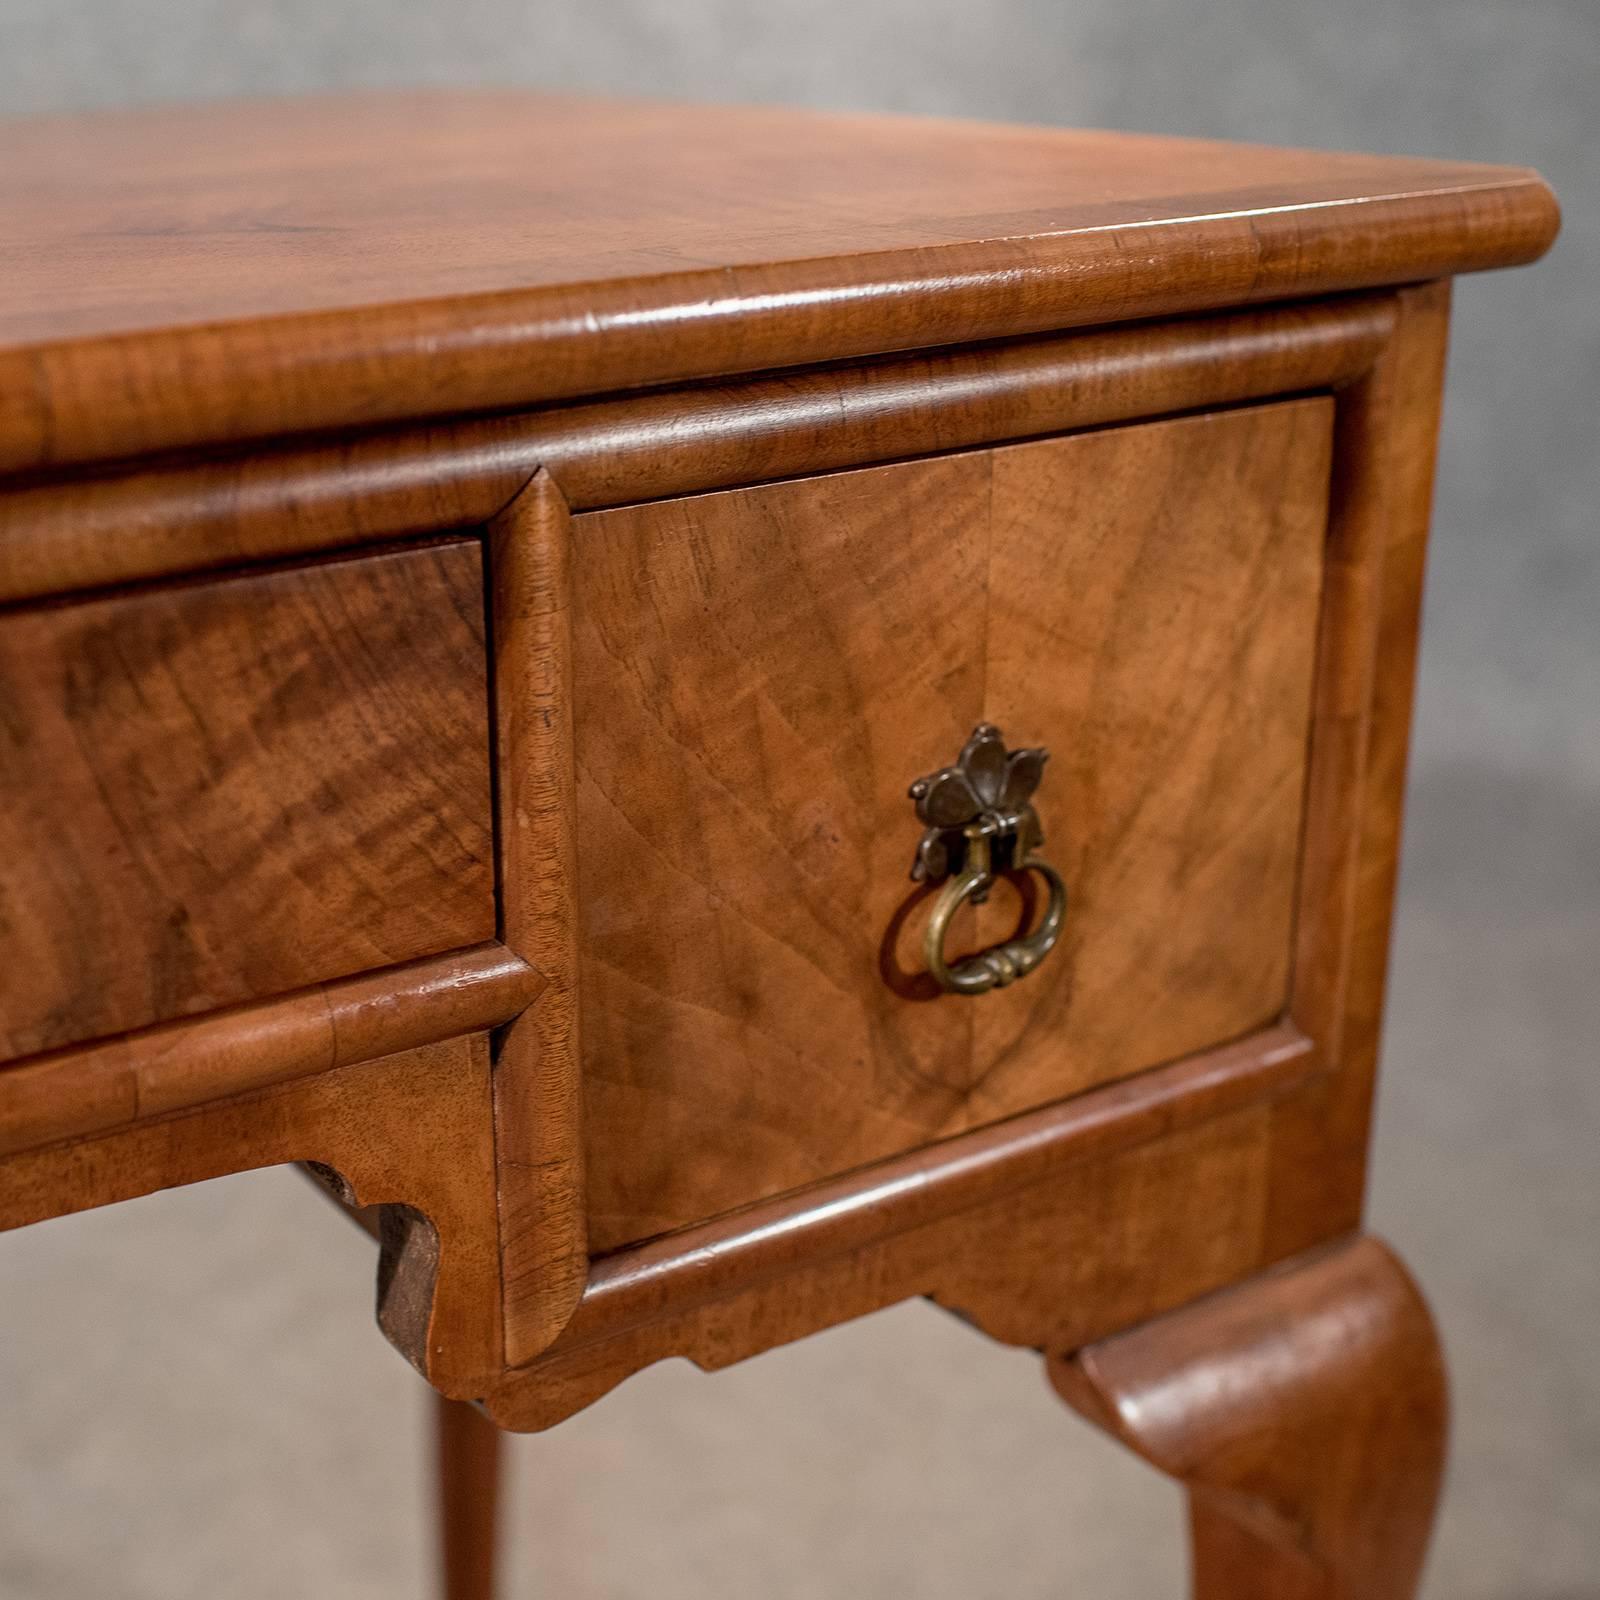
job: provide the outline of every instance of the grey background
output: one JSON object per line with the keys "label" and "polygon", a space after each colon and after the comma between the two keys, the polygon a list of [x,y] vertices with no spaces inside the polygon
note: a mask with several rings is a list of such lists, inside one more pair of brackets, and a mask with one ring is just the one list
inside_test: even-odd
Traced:
{"label": "grey background", "polygon": [[[0,0],[0,111],[34,112],[157,99],[385,83],[498,82],[1083,124],[1533,163],[1555,183],[1568,211],[1565,235],[1541,267],[1459,286],[1372,1213],[1428,1284],[1451,1345],[1459,1400],[1452,1488],[1429,1578],[1429,1600],[1593,1600],[1600,1595],[1600,1391],[1590,1355],[1600,1317],[1597,1044],[1600,1034],[1600,438],[1600,307],[1595,220],[1600,188],[1600,9],[1595,0],[990,0],[837,0],[778,8],[737,0],[523,3],[513,0]],[[369,1324],[370,1251],[288,1173],[269,1171],[0,1239],[0,1597],[416,1596],[425,1592],[423,1395]],[[515,1444],[513,1593],[570,1597],[1137,1596],[1177,1593],[1182,1566],[1176,1496],[1053,1405],[1030,1358],[995,1348],[927,1308],[908,1305],[713,1378],[674,1363],[652,1370],[564,1429]]]}

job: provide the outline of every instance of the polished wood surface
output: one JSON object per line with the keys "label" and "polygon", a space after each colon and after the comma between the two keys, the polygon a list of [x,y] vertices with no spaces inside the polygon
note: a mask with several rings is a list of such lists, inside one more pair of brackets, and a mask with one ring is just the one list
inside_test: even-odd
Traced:
{"label": "polished wood surface", "polygon": [[539,972],[545,986],[538,1003],[513,1022],[497,1042],[495,1064],[495,1106],[506,1349],[513,1366],[532,1357],[554,1340],[579,1302],[588,1269],[580,1040],[579,903],[572,635],[572,528],[566,504],[550,475],[541,471],[489,527],[500,826],[500,910],[503,939]]}
{"label": "polished wood surface", "polygon": [[484,524],[496,518],[542,468],[552,476],[569,508],[590,509],[1348,384],[1368,371],[1394,329],[1394,296],[1375,293],[1317,303],[1153,323],[641,395],[557,409],[364,435],[337,444],[252,450],[185,465],[142,466],[86,478],[69,473],[0,496],[0,602],[406,537],[424,531]]}
{"label": "polished wood surface", "polygon": [[439,1398],[435,1400],[436,1472],[440,1509],[441,1600],[494,1600],[500,1530],[497,1517],[504,1450],[500,1430],[470,1403]]}
{"label": "polished wood surface", "polygon": [[542,401],[639,385],[997,337],[1417,280],[1535,258],[1554,236],[1556,207],[1537,176],[1521,169],[1071,131],[744,108],[651,105],[497,92],[388,94],[138,111],[9,123],[0,139],[0,209],[9,219],[0,270],[0,470]]}
{"label": "polished wood surface", "polygon": [[1406,762],[1449,325],[1450,285],[1432,284],[1404,291],[1395,335],[1365,378],[1344,393],[1335,443],[1335,513],[1322,630],[1333,646],[1319,682],[1311,758],[1303,890],[1307,908],[1299,920],[1292,1013],[1302,1028],[1328,1040],[1329,1058],[1339,1069],[1279,1104],[1273,1138],[1274,1186],[1284,1199],[1268,1219],[1274,1251],[1296,1250],[1360,1225],[1404,811]]}
{"label": "polished wood surface", "polygon": [[[499,1425],[518,1431],[550,1428],[599,1399],[625,1378],[653,1362],[682,1356],[709,1372],[909,1298],[928,1296],[992,1338],[1026,1348],[1068,1350],[1168,1310],[1253,1272],[1262,1265],[1258,1229],[1268,1200],[1263,1145],[1269,1114],[1260,1103],[1120,1148],[1114,1142],[1098,1157],[1049,1163],[1044,1178],[1009,1181],[996,1169],[968,1204],[915,1221],[916,1172],[905,1173],[850,1222],[856,1239],[844,1250],[811,1249],[810,1204],[753,1208],[747,1223],[772,1236],[772,1247],[740,1262],[733,1229],[686,1230],[682,1245],[712,1245],[712,1293],[702,1295],[692,1267],[634,1280],[618,1255],[620,1312],[639,1312],[611,1322],[610,1307],[580,1308],[561,1339],[532,1364],[506,1373],[485,1400]],[[605,1258],[595,1268],[596,1293],[611,1281]],[[801,1221],[793,1250],[781,1248],[782,1236]],[[817,1204],[838,1196],[832,1185],[819,1188]]]}
{"label": "polished wood surface", "polygon": [[[508,1427],[549,1427],[648,1362],[679,1354],[712,1368],[915,1294],[931,1294],[1002,1339],[1035,1348],[1068,1349],[1181,1302],[1162,1298],[1176,1274],[1191,1285],[1246,1275],[1358,1227],[1375,1043],[1367,992],[1352,979],[1381,966],[1390,910],[1401,769],[1375,752],[1393,747],[1407,693],[1378,670],[1382,650],[1406,663],[1416,624],[1416,571],[1433,455],[1417,443],[1436,424],[1447,296],[1433,285],[1399,295],[1396,329],[1364,376],[1337,394],[1313,704],[1319,721],[1309,742],[1304,845],[1294,915],[1295,960],[1286,1003],[1290,1021],[1221,1054],[1138,1075],[1041,1112],[928,1146],[913,1160],[894,1158],[598,1259],[583,1303],[546,1355],[507,1375],[489,1405]],[[1235,1113],[1199,1089],[1217,1067],[1248,1098]],[[1125,1129],[1141,1129],[1165,1158],[1146,1163],[1119,1143]],[[1050,1286],[1071,1270],[1072,1293],[1053,1298]],[[1097,1097],[1115,1091],[1109,1130]],[[1186,1232],[1199,1206],[1214,1226]],[[1184,1084],[1170,1099],[1162,1085],[1170,1071]],[[1160,1256],[1161,1269],[1140,1266],[1145,1248]]]}
{"label": "polished wood surface", "polygon": [[[579,517],[574,638],[590,1243],[609,1250],[1239,1036],[1272,1020],[1285,1006],[1325,510],[1331,405],[1302,402]],[[1060,949],[1029,979],[978,1000],[939,994],[919,948],[931,892],[907,881],[919,829],[904,794],[911,779],[950,760],[981,720],[1054,752],[1035,802],[1073,899]],[[1008,883],[965,929],[965,947],[997,943],[1030,914]]]}
{"label": "polished wood surface", "polygon": [[377,1300],[378,1325],[440,1392],[463,1400],[486,1393],[505,1365],[498,1310],[494,1153],[487,1040],[469,1035],[141,1120],[126,1126],[7,1156],[0,1172],[0,1231],[232,1173],[299,1161],[313,1164],[348,1204],[379,1207],[382,1243]]}
{"label": "polished wood surface", "polygon": [[[1054,753],[1039,797],[1053,817],[1045,852],[1069,882],[1073,899],[1060,946],[1040,972],[973,1007],[975,1073],[969,1119],[1066,1094],[1232,1039],[1281,1015],[1289,990],[1319,603],[1322,594],[1333,403],[1323,399],[1088,435],[1065,443],[998,450],[992,458],[984,716],[1048,745]],[[1019,911],[1013,893],[1002,892],[980,911],[980,943],[1003,937]]]}
{"label": "polished wood surface", "polygon": [[931,1295],[999,1339],[1024,1346],[1065,1349],[1158,1312],[1263,1264],[1261,1220],[1268,1203],[1267,1105],[1315,1069],[1310,1043],[1277,1026],[1220,1049],[934,1145],[595,1260],[582,1303],[557,1342],[537,1360],[507,1374],[487,1402],[502,1426],[522,1430],[552,1427],[652,1362],[681,1354],[712,1370],[916,1295]]}
{"label": "polished wood surface", "polygon": [[[628,105],[505,94],[380,95],[12,124],[0,153],[0,747],[0,1229],[272,1163],[301,1162],[377,1231],[379,1324],[438,1391],[513,1429],[548,1428],[662,1358],[716,1368],[919,1294],[1001,1341],[1045,1353],[1069,1398],[1189,1486],[1203,1600],[1404,1600],[1415,1584],[1442,1456],[1443,1376],[1427,1312],[1394,1259],[1360,1233],[1450,274],[1533,258],[1555,230],[1549,191],[1520,169],[800,113]],[[921,974],[909,780],[950,760],[979,719],[1055,752],[1035,801],[1072,896],[1061,946],[1019,986],[973,999],[932,996]],[[459,1600],[493,1588],[494,1449],[480,1414],[445,1410],[440,1439],[444,1580]],[[1021,915],[1009,890],[966,918],[957,941],[988,944]]]}
{"label": "polished wood surface", "polygon": [[21,1056],[491,939],[495,935],[482,582],[477,544],[457,541],[355,562],[325,563],[0,614],[0,730],[6,775],[0,790],[0,946],[20,952],[0,990],[0,1057]]}
{"label": "polished wood surface", "polygon": [[1195,1600],[1410,1600],[1416,1592],[1443,1472],[1447,1415],[1446,1376],[1431,1316],[1408,1273],[1382,1244],[1364,1237],[1315,1254],[1050,1363],[1055,1386],[1076,1409],[1184,1485],[1189,1494]]}
{"label": "polished wood surface", "polygon": [[505,947],[492,943],[318,985],[280,998],[238,1006],[43,1055],[0,1072],[0,1154],[119,1127],[238,1094],[497,1026],[521,1014],[540,994],[544,979]]}

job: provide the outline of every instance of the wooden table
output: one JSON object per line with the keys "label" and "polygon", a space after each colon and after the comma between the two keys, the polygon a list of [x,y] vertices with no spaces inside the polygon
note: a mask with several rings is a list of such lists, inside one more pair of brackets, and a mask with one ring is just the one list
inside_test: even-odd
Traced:
{"label": "wooden table", "polygon": [[1189,1487],[1198,1595],[1388,1600],[1414,1591],[1444,1450],[1445,1379],[1431,1320],[1407,1273],[1360,1220],[1451,275],[1535,259],[1558,225],[1543,183],[1514,169],[1086,133],[492,94],[368,95],[13,123],[0,140],[0,862],[0,1226],[10,1227],[248,1168],[299,1161],[379,1219],[378,1322],[449,1406],[442,1431],[448,1593],[486,1596],[492,1583],[493,1423],[548,1428],[663,1356],[714,1368],[916,1294],[998,1339],[1039,1350],[1068,1402]]}

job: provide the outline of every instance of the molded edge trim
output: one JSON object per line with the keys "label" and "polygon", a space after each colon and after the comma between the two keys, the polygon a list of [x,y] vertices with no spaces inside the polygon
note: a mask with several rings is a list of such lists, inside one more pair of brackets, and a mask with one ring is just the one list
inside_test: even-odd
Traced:
{"label": "molded edge trim", "polygon": [[0,1067],[0,1157],[68,1138],[101,1133],[236,1095],[496,1027],[518,1014],[538,996],[545,982],[528,964],[498,943],[488,943],[312,986],[286,995],[158,1025]]}
{"label": "molded edge trim", "polygon": [[575,512],[1025,438],[1350,383],[1369,370],[1394,330],[1394,295],[1385,294],[1104,330],[651,394],[544,412],[367,435],[346,441],[43,483],[0,493],[0,604],[486,524],[501,513],[542,466]]}
{"label": "molded edge trim", "polygon": [[633,1327],[729,1296],[789,1270],[799,1260],[809,1265],[981,1204],[991,1197],[1047,1179],[1064,1164],[1107,1155],[1285,1092],[1318,1069],[1319,1051],[1291,1023],[1279,1022],[1232,1043],[1097,1088],[970,1133],[957,1136],[593,1260],[583,1301],[553,1351],[564,1353]]}
{"label": "molded edge trim", "polygon": [[1231,306],[1379,287],[1529,262],[1549,248],[1559,226],[1559,208],[1542,178],[1525,169],[1496,169],[1479,184],[927,247],[284,316],[28,346],[0,352],[0,473],[307,432],[538,404],[586,395],[924,347],[932,327],[948,345]]}

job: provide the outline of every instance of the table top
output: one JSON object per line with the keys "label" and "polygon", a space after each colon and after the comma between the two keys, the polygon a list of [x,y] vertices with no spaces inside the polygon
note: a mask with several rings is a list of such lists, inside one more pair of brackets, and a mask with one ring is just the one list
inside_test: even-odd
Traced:
{"label": "table top", "polygon": [[1426,278],[1530,259],[1554,236],[1555,204],[1538,176],[1522,169],[1068,130],[742,107],[696,107],[497,92],[418,91],[161,108],[11,122],[0,141],[0,440],[0,467],[19,467],[281,431],[541,401],[611,388]]}

